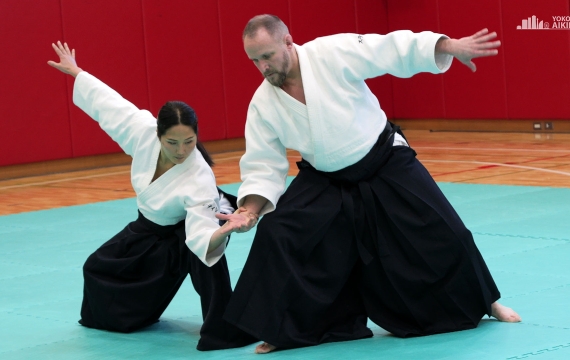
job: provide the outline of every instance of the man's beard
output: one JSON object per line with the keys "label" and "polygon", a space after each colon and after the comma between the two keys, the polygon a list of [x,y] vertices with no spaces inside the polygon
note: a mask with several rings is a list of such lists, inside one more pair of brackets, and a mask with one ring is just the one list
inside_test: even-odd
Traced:
{"label": "man's beard", "polygon": [[273,79],[266,76],[265,77],[271,85],[278,87],[281,87],[284,83],[287,77],[286,69],[289,67],[289,63],[290,59],[288,52],[284,52],[284,58],[283,65],[281,71],[277,71],[273,73],[273,75],[277,75],[277,79],[273,80]]}

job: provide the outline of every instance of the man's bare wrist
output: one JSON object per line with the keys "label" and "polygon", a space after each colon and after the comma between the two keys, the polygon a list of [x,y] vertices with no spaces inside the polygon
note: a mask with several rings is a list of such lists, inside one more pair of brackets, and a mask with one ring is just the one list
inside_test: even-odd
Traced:
{"label": "man's bare wrist", "polygon": [[452,46],[453,46],[452,42],[453,40],[449,38],[445,37],[441,37],[436,43],[435,49],[436,53],[438,53],[452,55]]}

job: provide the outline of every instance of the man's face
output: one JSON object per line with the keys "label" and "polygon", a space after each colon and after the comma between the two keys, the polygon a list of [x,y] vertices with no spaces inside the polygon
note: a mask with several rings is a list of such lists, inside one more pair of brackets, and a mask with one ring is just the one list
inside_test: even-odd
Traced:
{"label": "man's face", "polygon": [[274,86],[281,87],[285,81],[290,68],[290,58],[287,45],[285,43],[284,39],[278,40],[270,36],[265,29],[261,28],[257,32],[253,37],[246,37],[244,40],[244,48],[249,59],[253,61],[256,66],[266,79]]}

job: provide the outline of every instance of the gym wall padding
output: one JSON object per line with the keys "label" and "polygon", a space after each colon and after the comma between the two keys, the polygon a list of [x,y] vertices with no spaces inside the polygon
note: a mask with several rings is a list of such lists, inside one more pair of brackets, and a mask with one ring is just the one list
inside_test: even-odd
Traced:
{"label": "gym wall padding", "polygon": [[5,0],[0,2],[0,34],[3,50],[0,59],[0,165],[18,164],[51,159],[59,159],[72,157],[69,109],[67,105],[68,91],[65,78],[48,67],[47,61],[54,58],[50,43],[62,37],[60,0]]}
{"label": "gym wall padding", "polygon": [[[91,1],[61,0],[63,23],[63,40],[77,51],[76,56],[79,66],[99,78],[117,91],[124,97],[140,108],[148,109],[148,89],[141,2],[137,0],[127,0],[119,1],[105,0]],[[69,96],[70,116],[73,157],[119,152],[120,148],[100,129],[99,125],[71,103],[71,96]],[[72,79],[67,77],[70,94],[73,88]],[[49,58],[57,60],[54,52]],[[45,71],[57,72],[46,67]]]}
{"label": "gym wall padding", "polygon": [[534,15],[541,20],[552,22],[552,16],[570,16],[569,0],[484,0],[468,3],[451,0],[350,0],[326,1],[276,0],[266,4],[250,1],[220,0],[216,1],[90,0],[3,0],[0,4],[0,35],[4,41],[4,56],[0,57],[2,94],[0,101],[2,131],[0,137],[0,166],[118,152],[119,148],[96,124],[71,103],[73,80],[48,67],[46,61],[56,59],[50,44],[58,40],[66,41],[76,49],[79,65],[104,81],[137,106],[149,110],[155,115],[166,100],[183,100],[196,109],[200,123],[200,139],[207,141],[242,137],[248,104],[262,77],[243,51],[241,34],[248,19],[259,13],[275,13],[287,23],[296,43],[301,44],[314,38],[339,32],[378,33],[406,29],[417,31],[431,30],[455,37],[467,36],[484,27],[497,32],[502,43],[498,57],[475,60],[478,70],[475,74],[455,60],[448,73],[442,75],[420,74],[406,80],[388,76],[367,80],[390,119],[570,119],[570,30],[524,31],[515,29],[523,19]]}

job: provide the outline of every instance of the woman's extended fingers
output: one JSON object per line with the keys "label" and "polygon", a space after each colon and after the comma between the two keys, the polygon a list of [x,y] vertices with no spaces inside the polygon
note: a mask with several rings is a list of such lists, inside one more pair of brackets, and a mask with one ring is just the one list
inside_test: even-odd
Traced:
{"label": "woman's extended fingers", "polygon": [[52,43],[52,47],[58,56],[59,58],[59,63],[49,62],[52,67],[55,63],[62,67],[70,65],[76,66],[75,61],[74,50],[70,51],[66,42],[63,46],[59,40],[56,44]]}
{"label": "woman's extended fingers", "polygon": [[60,58],[60,59],[64,57],[66,54],[65,55],[65,50],[59,41],[58,40],[57,44],[52,43],[52,47],[56,53]]}
{"label": "woman's extended fingers", "polygon": [[231,216],[226,214],[220,213],[216,213],[215,216],[217,219],[222,220],[230,220]]}
{"label": "woman's extended fingers", "polygon": [[231,229],[231,231],[242,232],[247,232],[256,225],[257,221],[257,215],[249,213],[244,213],[224,214],[218,213],[214,215],[219,219],[227,222],[222,226],[224,227],[226,226],[230,228],[224,228],[224,233],[226,229]]}
{"label": "woman's extended fingers", "polygon": [[61,57],[63,55],[60,49],[56,44],[52,43],[52,47],[58,56]]}
{"label": "woman's extended fingers", "polygon": [[52,46],[55,51],[60,57],[62,56],[69,55],[73,57],[75,57],[75,50],[70,50],[68,44],[66,43],[61,44],[61,41],[58,41],[57,44],[52,43]]}
{"label": "woman's extended fingers", "polygon": [[66,42],[62,44],[61,41],[57,41],[57,43],[52,43],[52,47],[56,53],[59,58],[59,62],[52,61],[48,61],[48,65],[49,65],[67,74],[69,74],[75,77],[83,70],[78,67],[75,58],[75,50],[70,50]]}

